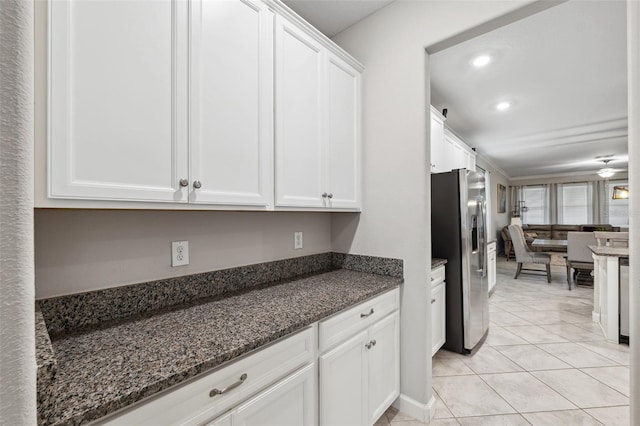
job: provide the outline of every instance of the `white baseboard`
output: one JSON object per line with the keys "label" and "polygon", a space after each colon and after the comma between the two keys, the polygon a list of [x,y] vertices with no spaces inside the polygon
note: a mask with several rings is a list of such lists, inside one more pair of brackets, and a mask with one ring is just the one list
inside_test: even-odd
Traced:
{"label": "white baseboard", "polygon": [[600,313],[592,312],[592,321],[598,323],[600,322]]}
{"label": "white baseboard", "polygon": [[400,411],[424,423],[430,423],[435,414],[435,407],[436,401],[435,396],[432,395],[428,403],[426,404],[421,403],[401,393],[400,396],[396,399],[392,405]]}

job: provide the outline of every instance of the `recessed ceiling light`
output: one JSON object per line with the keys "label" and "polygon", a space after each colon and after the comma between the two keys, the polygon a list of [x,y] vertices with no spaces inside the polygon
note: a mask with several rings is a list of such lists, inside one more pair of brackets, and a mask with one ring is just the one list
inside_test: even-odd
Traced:
{"label": "recessed ceiling light", "polygon": [[511,107],[511,103],[506,101],[502,101],[504,102],[499,102],[495,107],[497,110],[502,111],[509,109]]}
{"label": "recessed ceiling light", "polygon": [[478,68],[484,67],[485,66],[491,62],[491,57],[487,55],[479,55],[472,60],[472,65]]}

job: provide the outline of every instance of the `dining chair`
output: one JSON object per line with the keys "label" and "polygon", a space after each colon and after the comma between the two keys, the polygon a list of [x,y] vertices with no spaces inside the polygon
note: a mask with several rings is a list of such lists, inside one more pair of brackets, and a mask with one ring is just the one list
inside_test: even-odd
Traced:
{"label": "dining chair", "polygon": [[567,250],[567,261],[566,265],[567,271],[567,281],[570,291],[571,289],[571,269],[575,270],[573,278],[576,281],[578,271],[592,271],[594,268],[594,263],[592,253],[587,246],[592,245],[597,245],[597,241],[594,235],[594,232],[567,232],[567,239],[568,243]]}
{"label": "dining chair", "polygon": [[[542,264],[546,265],[546,272],[548,284],[551,282],[551,274],[550,269],[551,255],[548,253],[534,252],[530,250],[526,243],[525,237],[522,228],[518,225],[509,225],[509,230],[511,237],[513,248],[515,252],[517,267],[516,273],[514,279],[517,279],[520,274],[523,271],[523,263]],[[524,269],[526,271],[532,271],[543,272],[538,269]]]}

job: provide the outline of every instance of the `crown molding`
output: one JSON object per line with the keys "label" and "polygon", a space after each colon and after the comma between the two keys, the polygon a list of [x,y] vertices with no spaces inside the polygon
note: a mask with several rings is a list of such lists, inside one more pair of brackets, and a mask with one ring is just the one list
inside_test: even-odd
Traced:
{"label": "crown molding", "polygon": [[538,133],[512,139],[502,140],[501,145],[517,146],[524,145],[534,145],[538,147],[564,145],[568,145],[585,142],[617,138],[624,137],[628,137],[628,121],[626,117],[606,121],[546,132]]}
{"label": "crown molding", "polygon": [[[509,178],[510,182],[515,182],[529,180],[547,179],[552,178],[570,177],[579,176],[583,177],[592,176],[596,177],[599,180],[618,180],[609,178],[607,179],[601,178],[598,174],[598,170],[594,171],[580,171],[560,173],[537,175],[526,176],[514,177]],[[616,174],[628,174],[628,170],[624,169],[614,169]]]}

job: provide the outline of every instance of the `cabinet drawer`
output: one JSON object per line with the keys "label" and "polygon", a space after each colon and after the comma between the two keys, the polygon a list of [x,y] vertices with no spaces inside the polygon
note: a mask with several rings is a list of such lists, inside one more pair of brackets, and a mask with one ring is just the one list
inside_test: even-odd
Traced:
{"label": "cabinet drawer", "polygon": [[441,283],[445,280],[445,267],[446,266],[442,265],[440,266],[431,270],[431,283],[432,287],[433,287]]}
{"label": "cabinet drawer", "polygon": [[[179,387],[169,389],[161,394],[96,424],[105,425],[199,425],[222,413],[305,365],[313,362],[315,356],[314,329],[310,327],[303,331],[265,348],[253,354],[191,381]],[[210,396],[210,392],[214,389],[222,390],[235,384],[239,384],[223,394]],[[247,378],[239,380],[245,373]]]}
{"label": "cabinet drawer", "polygon": [[398,309],[399,305],[399,289],[395,289],[333,316],[319,323],[319,351],[323,352],[369,326],[393,311]]}

